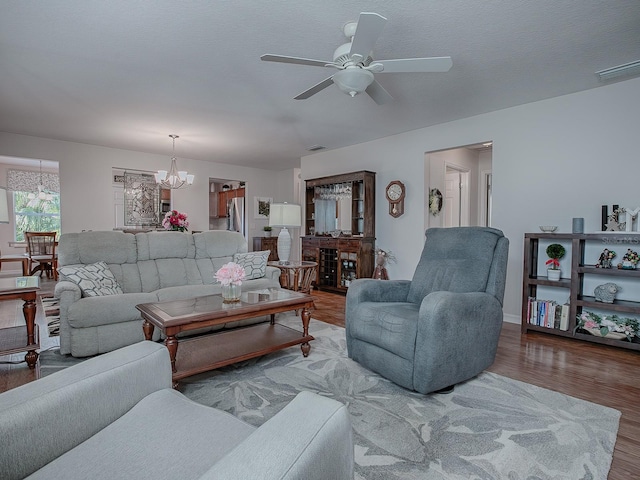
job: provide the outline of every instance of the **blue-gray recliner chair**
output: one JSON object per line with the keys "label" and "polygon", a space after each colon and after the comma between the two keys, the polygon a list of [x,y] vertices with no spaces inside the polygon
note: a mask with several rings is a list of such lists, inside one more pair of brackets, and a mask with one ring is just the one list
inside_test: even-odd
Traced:
{"label": "blue-gray recliner chair", "polygon": [[412,280],[385,281],[370,279],[360,279],[351,283],[346,300],[346,337],[349,357],[401,386],[424,394],[436,391],[445,391],[458,383],[476,376],[494,362],[503,319],[502,305],[504,294],[509,241],[500,230],[483,227],[457,227],[453,228],[431,228],[427,230],[425,246]]}

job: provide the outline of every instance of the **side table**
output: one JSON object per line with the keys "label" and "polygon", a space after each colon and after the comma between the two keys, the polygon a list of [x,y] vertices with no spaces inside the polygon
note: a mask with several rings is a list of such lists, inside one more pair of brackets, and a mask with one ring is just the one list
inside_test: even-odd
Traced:
{"label": "side table", "polygon": [[24,276],[15,278],[0,278],[0,300],[11,300],[20,299],[24,300],[23,311],[25,325],[0,329],[0,355],[7,355],[26,351],[25,359],[30,369],[34,369],[38,359],[39,340],[38,327],[35,323],[37,291],[39,290],[39,277]]}
{"label": "side table", "polygon": [[317,262],[307,261],[298,262],[282,263],[275,261],[266,263],[271,266],[281,269],[280,282],[282,288],[309,294],[311,290],[311,285],[316,276],[317,266]]}

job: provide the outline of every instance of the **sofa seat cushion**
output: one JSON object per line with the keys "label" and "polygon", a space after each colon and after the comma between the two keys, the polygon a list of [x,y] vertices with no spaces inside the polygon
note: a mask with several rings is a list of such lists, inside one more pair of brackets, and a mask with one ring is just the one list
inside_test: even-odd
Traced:
{"label": "sofa seat cushion", "polygon": [[157,297],[155,293],[125,293],[127,294],[97,297],[90,297],[82,298],[78,301],[71,304],[68,311],[68,322],[74,328],[84,328],[132,321],[141,320],[140,312],[134,307],[139,304],[146,303],[157,302]]}
{"label": "sofa seat cushion", "polygon": [[348,326],[350,334],[353,338],[375,345],[407,360],[413,360],[416,340],[419,305],[412,303],[392,302],[388,303],[378,302],[364,302],[359,305],[356,314],[360,320]]}
{"label": "sofa seat cushion", "polygon": [[66,480],[80,479],[107,480],[122,478],[134,478],[138,480],[177,479],[186,480],[199,478],[219,460],[254,432],[255,428],[227,413],[191,401],[175,390],[165,389],[148,395],[123,416],[75,448],[64,454],[33,474],[29,479]]}

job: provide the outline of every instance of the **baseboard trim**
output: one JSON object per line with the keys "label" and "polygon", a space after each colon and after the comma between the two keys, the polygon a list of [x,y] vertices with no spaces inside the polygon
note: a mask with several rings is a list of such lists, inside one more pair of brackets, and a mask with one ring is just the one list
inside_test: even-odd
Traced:
{"label": "baseboard trim", "polygon": [[521,322],[520,317],[516,315],[508,314],[503,314],[503,321],[509,323],[520,324]]}

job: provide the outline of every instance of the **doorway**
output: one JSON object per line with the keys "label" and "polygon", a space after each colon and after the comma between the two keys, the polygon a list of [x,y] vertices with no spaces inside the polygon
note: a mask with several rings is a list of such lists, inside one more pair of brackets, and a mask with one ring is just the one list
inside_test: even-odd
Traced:
{"label": "doorway", "polygon": [[425,153],[425,205],[429,204],[429,191],[436,188],[443,193],[443,203],[441,211],[433,214],[425,207],[425,228],[434,227],[479,226],[491,226],[491,215],[492,141]]}

